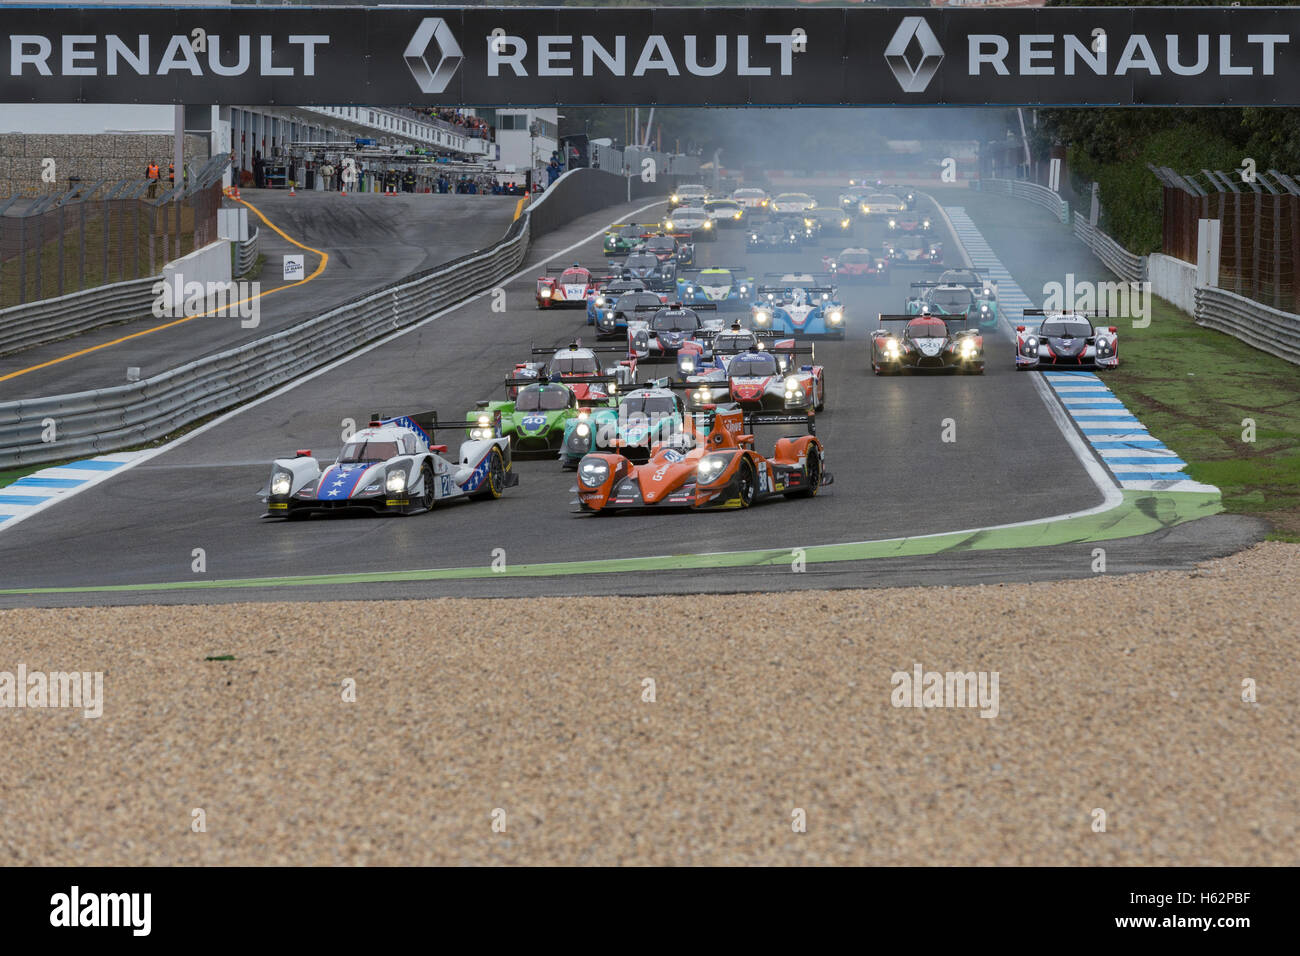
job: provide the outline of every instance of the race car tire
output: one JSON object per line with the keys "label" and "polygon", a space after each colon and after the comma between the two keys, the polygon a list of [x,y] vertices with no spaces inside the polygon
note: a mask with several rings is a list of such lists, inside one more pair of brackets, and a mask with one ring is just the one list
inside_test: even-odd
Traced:
{"label": "race car tire", "polygon": [[823,379],[818,390],[817,399],[815,406],[815,411],[820,412],[824,410],[825,404],[825,381]]}
{"label": "race car tire", "polygon": [[811,444],[806,470],[806,476],[808,480],[808,487],[793,491],[786,491],[785,496],[789,498],[804,498],[816,496],[819,492],[822,478],[823,454],[820,448]]}
{"label": "race car tire", "polygon": [[482,489],[470,496],[477,499],[493,499],[501,497],[505,487],[505,475],[504,460],[499,448],[493,447],[490,453],[490,460]]}
{"label": "race car tire", "polygon": [[421,499],[421,505],[425,511],[432,511],[436,500],[434,485],[434,474],[430,465],[426,460],[421,469],[421,478],[424,490]]}
{"label": "race car tire", "polygon": [[754,502],[757,491],[757,478],[753,463],[746,457],[741,463],[738,473],[738,494],[741,508],[749,508]]}

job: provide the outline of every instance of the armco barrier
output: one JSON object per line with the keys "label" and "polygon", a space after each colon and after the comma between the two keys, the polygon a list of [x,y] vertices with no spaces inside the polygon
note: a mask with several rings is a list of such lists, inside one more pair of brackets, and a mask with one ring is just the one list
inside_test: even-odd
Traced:
{"label": "armco barrier", "polygon": [[246,275],[255,265],[259,252],[259,241],[260,227],[255,227],[252,233],[247,240],[234,243],[236,250],[234,268],[236,278]]}
{"label": "armco barrier", "polygon": [[[156,439],[194,421],[254,397],[392,331],[414,323],[498,281],[519,267],[529,247],[530,235],[527,215],[513,223],[504,238],[492,247],[423,272],[339,306],[307,322],[235,349],[200,359],[137,383],[72,394],[0,404],[0,468],[66,459],[116,450]],[[55,427],[53,442],[41,441],[51,419]]]}
{"label": "armco barrier", "polygon": [[1116,275],[1131,282],[1139,282],[1145,280],[1147,270],[1146,257],[1130,253],[1114,239],[1091,224],[1087,219],[1075,211],[1073,228],[1075,236],[1085,243],[1096,256]]}
{"label": "armco barrier", "polygon": [[1214,329],[1233,336],[1254,347],[1295,364],[1300,364],[1300,316],[1271,308],[1239,295],[1218,288],[1201,286],[1195,289],[1195,319],[1198,325]]}
{"label": "armco barrier", "polygon": [[1064,224],[1069,224],[1070,218],[1069,203],[1061,198],[1058,194],[1047,188],[1036,184],[1023,181],[989,178],[979,180],[980,191],[991,191],[1000,192],[1035,203],[1049,210]]}
{"label": "armco barrier", "polygon": [[54,298],[28,303],[0,311],[0,355],[9,354],[48,343],[106,325],[137,319],[150,314],[154,297],[151,290],[160,277],[154,276],[101,286]]}
{"label": "armco barrier", "polygon": [[579,168],[565,173],[529,205],[531,235],[534,239],[548,232],[566,225],[574,219],[613,205],[623,204],[628,201],[629,189],[633,200],[659,195],[667,196],[675,184],[676,177],[660,178],[652,182],[643,182],[639,176],[632,177],[630,183],[626,177],[603,170]]}

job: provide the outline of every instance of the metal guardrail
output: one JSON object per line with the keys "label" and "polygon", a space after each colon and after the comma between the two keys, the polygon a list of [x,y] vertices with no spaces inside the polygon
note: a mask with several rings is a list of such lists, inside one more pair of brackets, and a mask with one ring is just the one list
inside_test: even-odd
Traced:
{"label": "metal guardrail", "polygon": [[236,242],[235,273],[236,278],[245,275],[251,271],[257,260],[259,253],[259,241],[260,227],[255,227],[253,232],[247,241]]}
{"label": "metal guardrail", "polygon": [[[513,223],[505,237],[495,245],[338,306],[312,320],[233,349],[209,356],[135,383],[65,395],[0,403],[0,468],[61,460],[126,448],[159,438],[185,425],[267,391],[397,329],[404,328],[501,280],[521,265],[530,243],[528,214]],[[42,441],[42,434],[53,421],[55,441]]]}
{"label": "metal guardrail", "polygon": [[1070,224],[1070,209],[1068,201],[1062,199],[1058,194],[1043,186],[1019,180],[1010,180],[989,178],[980,180],[980,191],[997,191],[1033,202],[1048,209],[1064,224]]}
{"label": "metal guardrail", "polygon": [[1073,229],[1075,236],[1085,243],[1089,248],[1110,270],[1123,279],[1133,282],[1143,281],[1147,274],[1147,257],[1128,252],[1120,243],[1090,223],[1087,218],[1076,210],[1073,219]]}
{"label": "metal guardrail", "polygon": [[0,355],[7,355],[69,337],[103,326],[137,319],[149,315],[155,297],[151,289],[162,277],[152,276],[92,288],[58,297],[11,307],[0,311]]}
{"label": "metal guardrail", "polygon": [[1197,324],[1231,335],[1256,348],[1295,364],[1300,364],[1300,316],[1269,307],[1237,294],[1216,287],[1200,286],[1195,289],[1195,320]]}

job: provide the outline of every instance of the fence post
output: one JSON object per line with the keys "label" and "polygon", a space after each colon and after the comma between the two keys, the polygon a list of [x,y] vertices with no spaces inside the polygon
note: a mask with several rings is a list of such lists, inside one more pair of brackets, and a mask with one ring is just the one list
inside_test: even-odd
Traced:
{"label": "fence post", "polygon": [[80,237],[79,241],[78,284],[78,292],[86,287],[85,271],[86,261],[86,249],[87,239],[86,235],[88,198],[83,198],[79,205],[80,219],[79,227]]}
{"label": "fence post", "polygon": [[1219,281],[1221,231],[1222,219],[1200,219],[1198,225],[1197,286],[1219,286]]}
{"label": "fence post", "polygon": [[64,292],[64,246],[66,231],[66,206],[60,203],[59,208],[57,254],[57,267],[58,273],[56,287],[58,296],[62,296]]}

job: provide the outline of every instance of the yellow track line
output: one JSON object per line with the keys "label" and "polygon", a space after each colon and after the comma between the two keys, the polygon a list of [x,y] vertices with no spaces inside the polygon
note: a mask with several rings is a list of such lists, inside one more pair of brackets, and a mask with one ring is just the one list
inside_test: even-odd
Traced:
{"label": "yellow track line", "polygon": [[522,214],[525,205],[527,201],[527,197],[519,199],[513,218],[513,220],[518,220]]}
{"label": "yellow track line", "polygon": [[250,202],[240,199],[234,201],[242,203],[255,213],[268,227],[291,244],[320,257],[318,265],[312,273],[304,278],[257,294],[233,303],[195,315],[179,319],[71,353],[36,365],[0,376],[0,382],[8,380],[149,334],[174,327],[196,319],[208,316],[223,309],[228,310],[275,293],[307,283],[318,277],[325,270],[329,257],[328,253],[308,246],[287,235]]}

